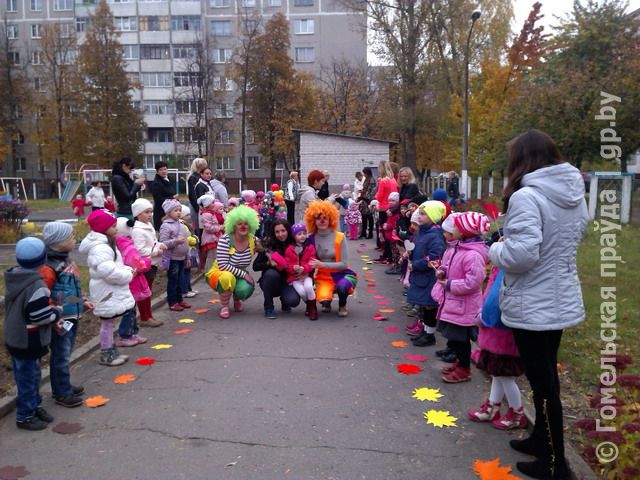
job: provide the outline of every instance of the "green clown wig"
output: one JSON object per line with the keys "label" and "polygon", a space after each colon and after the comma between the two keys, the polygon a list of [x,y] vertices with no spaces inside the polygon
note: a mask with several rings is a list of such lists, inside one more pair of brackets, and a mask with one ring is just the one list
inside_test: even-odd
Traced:
{"label": "green clown wig", "polygon": [[237,223],[244,222],[248,224],[250,234],[255,234],[259,226],[259,220],[257,212],[253,209],[245,205],[240,205],[240,206],[233,208],[226,216],[224,224],[225,229],[225,233],[230,234],[234,233]]}

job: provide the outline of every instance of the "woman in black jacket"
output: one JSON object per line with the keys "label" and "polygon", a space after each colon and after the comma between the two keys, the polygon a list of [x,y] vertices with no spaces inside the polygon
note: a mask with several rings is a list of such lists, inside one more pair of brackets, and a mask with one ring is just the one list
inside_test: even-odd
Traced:
{"label": "woman in black jacket", "polygon": [[406,199],[411,199],[415,197],[420,194],[418,186],[417,186],[414,174],[410,167],[402,167],[399,171],[398,179],[400,196],[400,202]]}
{"label": "woman in black jacket", "polygon": [[191,165],[191,175],[187,178],[188,190],[188,196],[192,211],[192,218],[195,222],[198,218],[199,206],[197,203],[197,198],[196,186],[201,179],[201,174],[208,166],[207,161],[203,158],[195,158]]}
{"label": "woman in black jacket", "polygon": [[277,269],[277,263],[272,260],[271,254],[276,253],[284,258],[284,252],[287,246],[293,242],[290,224],[284,219],[276,219],[272,224],[266,236],[262,251],[258,253],[253,265],[254,271],[261,271],[262,274],[258,282],[263,292],[265,317],[272,319],[277,318],[274,306],[274,298],[279,296],[281,300],[282,311],[288,313],[300,303],[300,298],[294,288],[286,282],[286,271]]}
{"label": "woman in black jacket", "polygon": [[168,178],[168,164],[162,161],[155,163],[156,175],[150,185],[150,189],[152,194],[154,203],[153,218],[154,227],[156,231],[159,231],[165,213],[162,207],[163,202],[168,199],[178,199],[176,194],[175,187]]}
{"label": "woman in black jacket", "polygon": [[362,217],[362,227],[360,237],[369,239],[373,238],[374,220],[373,213],[369,206],[370,202],[374,199],[377,191],[377,184],[376,180],[373,176],[372,171],[370,167],[363,167],[363,173],[365,178],[363,184],[363,188],[358,200],[361,201],[360,205],[360,209]]}
{"label": "woman in black jacket", "polygon": [[123,217],[133,220],[131,208],[131,204],[136,200],[138,192],[145,183],[145,178],[139,178],[134,181],[130,175],[133,165],[133,161],[125,157],[113,164],[112,172],[111,185],[112,193],[116,200],[117,204],[116,216]]}

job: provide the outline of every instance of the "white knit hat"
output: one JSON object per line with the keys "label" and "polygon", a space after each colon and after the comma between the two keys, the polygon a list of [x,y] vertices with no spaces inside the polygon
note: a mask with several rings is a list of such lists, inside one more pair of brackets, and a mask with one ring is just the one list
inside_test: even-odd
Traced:
{"label": "white knit hat", "polygon": [[117,220],[116,225],[116,229],[117,231],[116,236],[121,237],[130,237],[131,235],[131,228],[127,225],[128,219],[125,217],[119,217]]}
{"label": "white knit hat", "polygon": [[137,217],[141,213],[148,209],[153,209],[153,205],[149,200],[142,198],[138,198],[132,203],[131,208],[133,217]]}
{"label": "white knit hat", "polygon": [[205,208],[209,206],[215,201],[215,196],[206,194],[201,196],[197,199],[197,202],[200,206]]}
{"label": "white knit hat", "polygon": [[191,215],[191,213],[190,208],[185,205],[182,205],[181,214],[181,218],[184,218]]}

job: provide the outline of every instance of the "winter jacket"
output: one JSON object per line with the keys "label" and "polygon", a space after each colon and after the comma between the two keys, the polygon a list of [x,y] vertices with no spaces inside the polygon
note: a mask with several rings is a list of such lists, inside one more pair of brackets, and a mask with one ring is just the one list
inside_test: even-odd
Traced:
{"label": "winter jacket", "polygon": [[387,214],[387,221],[383,224],[382,228],[384,232],[384,237],[386,241],[394,241],[394,229],[397,233],[397,224],[400,217],[399,208],[398,206],[392,210],[389,210]]}
{"label": "winter jacket", "polygon": [[216,200],[220,202],[227,208],[228,204],[228,194],[226,186],[220,181],[215,178],[211,180],[210,184],[213,190]]}
{"label": "winter jacket", "polygon": [[388,198],[390,193],[398,192],[398,187],[397,183],[394,179],[390,178],[382,178],[378,183],[378,188],[375,199],[379,201],[378,210],[381,211],[386,211],[389,207]]}
{"label": "winter jacket", "polygon": [[415,197],[420,194],[419,188],[418,188],[417,184],[413,183],[408,183],[401,186],[400,191],[400,201],[407,199],[411,199]]}
{"label": "winter jacket", "polygon": [[[511,329],[484,327],[486,326],[479,325],[478,345],[481,349],[495,354],[519,357],[519,353]],[[492,287],[499,270],[494,267],[491,271],[483,297],[483,301]]]}
{"label": "winter jacket", "polygon": [[87,206],[91,206],[91,203],[86,201],[82,199],[75,199],[71,202],[71,206],[74,214],[75,215],[79,217],[85,215],[85,210],[83,209]]}
{"label": "winter jacket", "polygon": [[18,358],[31,359],[39,358],[47,353],[51,338],[51,323],[56,322],[60,317],[60,311],[49,304],[50,292],[37,270],[28,270],[17,267],[5,271],[4,278],[6,290],[5,302],[4,341],[11,355]]}
{"label": "winter jacket", "polygon": [[295,180],[291,178],[287,181],[286,188],[284,192],[284,200],[295,202],[298,198],[298,193],[300,188],[300,184]]}
{"label": "winter jacket", "polygon": [[[178,220],[175,220],[171,218],[166,218],[163,222],[160,231],[160,241],[167,246],[167,253],[170,257],[171,260],[185,260],[189,249],[186,236],[185,236],[182,223]],[[178,237],[181,236],[185,239],[182,243],[178,243]]]}
{"label": "winter jacket", "polygon": [[105,202],[105,196],[103,188],[99,186],[94,186],[87,192],[86,199],[90,204],[94,207],[104,208]]}
{"label": "winter jacket", "polygon": [[330,188],[327,180],[325,182],[317,193],[319,199],[324,200],[326,200],[330,195]]}
{"label": "winter jacket", "polygon": [[303,185],[300,189],[300,208],[296,208],[296,222],[300,221],[304,222],[304,213],[311,202],[319,200],[318,195],[318,191],[310,185]]}
{"label": "winter jacket", "polygon": [[68,252],[59,252],[48,249],[47,254],[47,263],[38,269],[47,287],[50,291],[51,300],[54,306],[62,306],[62,310],[61,317],[66,320],[77,321],[83,312],[84,308],[83,303],[71,302],[66,301],[70,297],[83,298],[78,270],[76,264],[70,261]]}
{"label": "winter jacket", "polygon": [[217,213],[210,209],[201,209],[199,214],[200,218],[199,220],[202,230],[201,245],[203,246],[211,244],[217,245],[220,238],[224,233],[224,218],[221,213]]}
{"label": "winter jacket", "polygon": [[188,196],[191,207],[196,214],[198,213],[199,209],[199,204],[198,206],[197,201],[196,185],[200,181],[201,177],[197,172],[192,172],[187,180],[188,192]]}
{"label": "winter jacket", "polygon": [[160,243],[157,238],[153,225],[144,222],[136,221],[131,232],[131,237],[138,252],[144,257],[150,257],[152,266],[159,266],[161,260],[162,254],[160,250]]}
{"label": "winter jacket", "polygon": [[432,296],[440,304],[437,319],[462,326],[472,326],[480,324],[480,319],[483,298],[482,287],[486,274],[486,267],[488,252],[488,247],[483,239],[479,238],[451,242],[444,255],[439,270],[444,271],[447,282],[444,289],[440,283],[435,284],[431,292]]}
{"label": "winter jacket", "polygon": [[409,304],[435,307],[439,303],[431,297],[431,290],[436,281],[435,272],[428,264],[429,261],[440,260],[445,250],[445,240],[439,225],[429,225],[421,225],[414,236],[413,241],[415,247],[410,254],[410,259],[412,267],[409,278],[409,287],[407,295],[407,301]]}
{"label": "winter jacket", "polygon": [[524,176],[520,188],[510,198],[504,226],[504,241],[493,244],[489,252],[492,263],[505,272],[499,297],[503,323],[509,327],[530,330],[558,330],[573,326],[583,321],[585,317],[581,288],[576,265],[577,248],[582,239],[588,220],[584,186],[580,172],[568,162],[539,169]]}
{"label": "winter jacket", "polygon": [[134,244],[133,240],[129,237],[116,237],[116,242],[123,259],[124,264],[137,270],[133,278],[129,284],[130,291],[135,301],[139,301],[150,297],[152,293],[149,287],[148,282],[143,272],[148,271],[151,267],[151,259],[140,255]]}
{"label": "winter jacket", "polygon": [[459,186],[459,178],[458,176],[454,176],[449,182],[448,184],[447,193],[450,198],[457,199],[460,197]]}
{"label": "winter jacket", "polygon": [[135,303],[128,286],[134,276],[132,270],[124,265],[120,252],[110,246],[107,236],[97,232],[91,231],[82,241],[79,248],[80,253],[87,255],[87,261],[90,276],[89,289],[92,302],[95,306],[93,312],[97,317],[109,318],[120,315],[134,307]]}
{"label": "winter jacket", "polygon": [[112,192],[115,197],[117,204],[117,213],[124,215],[132,215],[131,206],[137,197],[137,193],[142,186],[132,180],[130,176],[119,170],[113,172],[111,182]]}
{"label": "winter jacket", "polygon": [[[296,275],[293,270],[294,266],[299,265],[303,267],[305,275],[310,274],[314,269],[309,262],[316,257],[316,251],[314,245],[308,243],[302,247],[304,248],[300,254],[296,253],[296,245],[288,245],[285,251],[285,259],[287,266],[287,283],[291,284],[295,279]],[[275,258],[274,261],[278,262]]]}
{"label": "winter jacket", "polygon": [[347,225],[358,225],[362,223],[362,215],[359,208],[359,204],[354,201],[349,207],[345,214],[345,221]]}
{"label": "winter jacket", "polygon": [[156,175],[154,179],[150,184],[150,188],[154,203],[153,214],[153,224],[155,229],[159,231],[164,215],[164,210],[162,209],[162,205],[165,200],[173,198],[176,194],[175,188],[172,182],[167,178],[157,175]]}

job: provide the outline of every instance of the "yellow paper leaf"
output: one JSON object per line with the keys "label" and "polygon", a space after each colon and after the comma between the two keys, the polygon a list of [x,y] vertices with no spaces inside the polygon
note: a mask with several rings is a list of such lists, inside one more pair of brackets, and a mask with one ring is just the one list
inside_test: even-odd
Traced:
{"label": "yellow paper leaf", "polygon": [[125,384],[134,381],[136,378],[136,376],[132,374],[122,374],[124,375],[119,375],[115,377],[116,378],[112,381],[116,384]]}
{"label": "yellow paper leaf", "polygon": [[369,270],[369,267],[362,267],[362,270],[367,271]]}
{"label": "yellow paper leaf", "polygon": [[392,341],[391,344],[394,347],[399,348],[403,348],[409,345],[408,344],[408,343],[404,341]]}
{"label": "yellow paper leaf", "polygon": [[441,428],[444,426],[454,427],[458,425],[456,425],[457,418],[450,415],[449,411],[443,411],[431,410],[423,413],[423,415],[427,424],[431,424],[437,427]]}
{"label": "yellow paper leaf", "polygon": [[421,401],[429,400],[428,401],[438,402],[443,395],[439,393],[440,391],[439,389],[435,389],[424,387],[414,389],[412,397]]}
{"label": "yellow paper leaf", "polygon": [[156,349],[156,350],[172,348],[173,345],[169,344],[159,344],[151,347],[152,349]]}
{"label": "yellow paper leaf", "polygon": [[184,324],[194,323],[194,320],[192,319],[185,319],[187,318],[178,320],[179,323],[186,323]]}
{"label": "yellow paper leaf", "polygon": [[521,478],[510,474],[511,468],[510,466],[501,467],[499,458],[489,461],[474,460],[473,471],[479,476],[480,480],[521,480]]}

